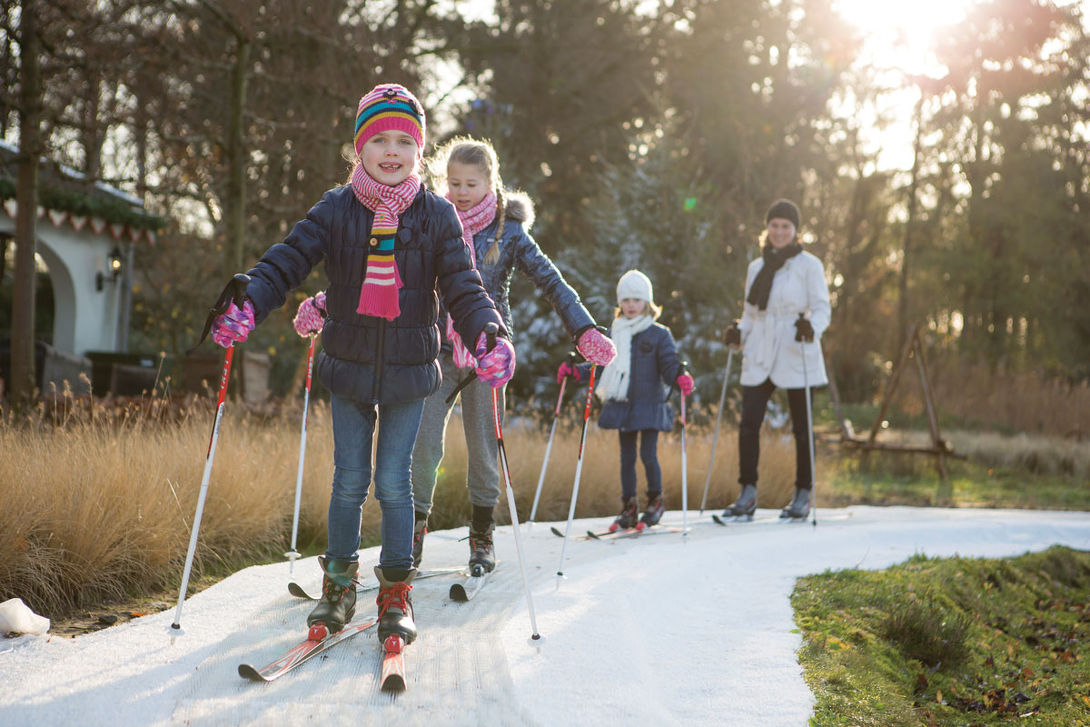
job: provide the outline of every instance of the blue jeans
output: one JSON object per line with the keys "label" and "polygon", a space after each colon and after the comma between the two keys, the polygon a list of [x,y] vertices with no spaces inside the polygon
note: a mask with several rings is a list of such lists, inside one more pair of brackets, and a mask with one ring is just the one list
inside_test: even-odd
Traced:
{"label": "blue jeans", "polygon": [[374,469],[375,493],[382,510],[380,566],[394,568],[411,568],[414,517],[411,472],[411,455],[422,417],[424,400],[385,405],[362,404],[331,394],[331,406],[334,440],[334,472],[328,518],[328,546],[326,557],[331,559],[357,561],[360,538],[362,506],[366,499],[372,476],[372,438],[378,422],[378,438]]}

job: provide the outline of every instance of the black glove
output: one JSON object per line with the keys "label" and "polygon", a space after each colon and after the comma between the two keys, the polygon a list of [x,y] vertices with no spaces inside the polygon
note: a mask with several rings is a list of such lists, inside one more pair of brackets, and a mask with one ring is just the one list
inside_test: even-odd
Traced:
{"label": "black glove", "polygon": [[723,331],[723,342],[727,345],[741,346],[741,333],[738,321],[735,320]]}
{"label": "black glove", "polygon": [[801,314],[794,323],[796,330],[795,341],[800,342],[814,342],[815,333],[810,321]]}

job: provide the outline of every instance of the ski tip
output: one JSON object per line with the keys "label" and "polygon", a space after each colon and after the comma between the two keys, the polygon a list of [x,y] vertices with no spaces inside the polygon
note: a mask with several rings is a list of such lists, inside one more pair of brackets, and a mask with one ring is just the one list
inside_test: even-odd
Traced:
{"label": "ski tip", "polygon": [[299,584],[293,581],[288,583],[288,590],[291,595],[295,597],[309,600],[313,600]]}
{"label": "ski tip", "polygon": [[[597,533],[596,533],[591,530],[587,530],[586,533],[589,538],[594,539],[601,539],[601,536]],[[560,575],[559,572],[558,575]],[[609,531],[612,532],[614,531]]]}
{"label": "ski tip", "polygon": [[391,674],[384,679],[382,683],[381,690],[385,692],[403,692],[406,688],[405,680],[403,676],[399,674]]}
{"label": "ski tip", "polygon": [[550,529],[552,533],[558,537],[559,537],[563,538],[565,534],[555,527],[551,527]]}
{"label": "ski tip", "polygon": [[262,681],[266,681],[260,674],[256,668],[248,664],[240,664],[238,667],[238,672],[241,677],[249,680],[258,682]]}
{"label": "ski tip", "polygon": [[456,602],[467,602],[469,599],[466,591],[463,585],[459,583],[456,583],[451,586],[449,593],[449,597]]}

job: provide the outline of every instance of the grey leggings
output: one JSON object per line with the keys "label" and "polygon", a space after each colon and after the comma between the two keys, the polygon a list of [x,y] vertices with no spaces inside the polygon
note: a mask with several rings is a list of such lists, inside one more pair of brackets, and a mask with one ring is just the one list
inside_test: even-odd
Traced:
{"label": "grey leggings", "polygon": [[[439,357],[443,378],[440,390],[426,399],[421,425],[412,455],[412,477],[415,509],[419,512],[430,513],[438,472],[444,453],[445,434],[453,404],[447,404],[446,399],[467,374],[475,378],[459,395],[462,408],[462,420],[467,452],[467,484],[470,504],[483,507],[494,507],[499,499],[498,452],[493,419],[490,387],[477,380],[471,369],[459,369],[454,366],[451,352],[442,351]],[[504,387],[498,391],[498,402],[502,422],[504,403]]]}

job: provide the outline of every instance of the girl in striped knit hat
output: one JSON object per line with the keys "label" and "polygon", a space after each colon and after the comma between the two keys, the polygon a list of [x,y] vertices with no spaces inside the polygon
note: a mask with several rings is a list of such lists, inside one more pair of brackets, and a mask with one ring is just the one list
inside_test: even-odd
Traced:
{"label": "girl in striped knit hat", "polygon": [[[316,362],[317,375],[330,391],[334,441],[334,470],[328,520],[328,546],[323,559],[322,597],[308,617],[308,624],[325,623],[331,633],[342,629],[355,613],[362,505],[373,477],[382,513],[382,546],[375,572],[380,584],[378,600],[380,642],[390,634],[400,634],[408,644],[416,637],[410,593],[415,572],[412,555],[413,509],[410,458],[427,397],[439,389],[441,377],[437,360],[446,319],[440,317],[435,294],[437,286],[448,302],[454,331],[474,348],[475,374],[485,386],[502,386],[512,376],[515,357],[504,322],[482,284],[453,205],[424,187],[418,174],[424,142],[425,115],[416,97],[399,84],[381,84],[363,96],[357,107],[354,141],[355,157],[349,184],[327,191],[282,242],[271,247],[251,270],[243,308],[233,306],[215,322],[215,339],[225,347],[244,340],[251,328],[284,302],[288,292],[303,283],[313,267],[324,261],[329,282],[326,292],[304,301],[295,320],[297,331],[309,335],[321,332],[323,349]],[[484,330],[490,322],[500,329],[495,347],[488,350]],[[372,472],[373,437],[378,439]]]}
{"label": "girl in striped knit hat", "polygon": [[[454,205],[463,228],[466,245],[474,259],[486,287],[510,331],[509,284],[516,268],[532,281],[553,306],[576,347],[588,361],[603,365],[612,360],[615,350],[611,341],[600,331],[575,292],[528,232],[533,220],[533,203],[525,194],[504,189],[496,153],[489,141],[457,137],[438,150],[431,164],[436,177],[446,180],[447,197]],[[497,443],[493,424],[490,388],[475,380],[460,390],[462,423],[468,454],[467,486],[471,508],[469,568],[475,574],[491,571],[496,566],[492,535],[494,526],[493,511],[500,494]],[[439,468],[444,452],[445,433],[454,401],[452,395],[476,362],[447,314],[447,332],[439,359],[443,376],[442,385],[425,403],[423,418],[412,456],[412,475],[415,510],[413,561],[419,566]],[[502,411],[505,389],[499,388],[498,401]],[[446,298],[440,302],[444,316]]]}

